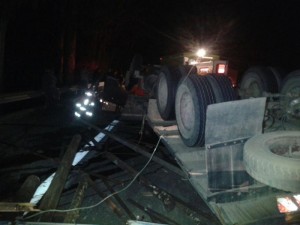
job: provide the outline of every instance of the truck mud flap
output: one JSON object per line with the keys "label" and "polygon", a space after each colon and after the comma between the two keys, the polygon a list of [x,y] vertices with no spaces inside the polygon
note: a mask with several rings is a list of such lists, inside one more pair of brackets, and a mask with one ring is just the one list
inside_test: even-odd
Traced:
{"label": "truck mud flap", "polygon": [[216,104],[208,105],[207,112],[205,138],[206,159],[208,176],[208,187],[210,191],[220,191],[245,186],[253,183],[253,179],[248,174],[244,168],[243,159],[243,147],[245,142],[251,137],[262,132],[262,125],[264,117],[266,102],[266,98],[262,97],[260,98],[256,98],[234,101],[225,102]]}

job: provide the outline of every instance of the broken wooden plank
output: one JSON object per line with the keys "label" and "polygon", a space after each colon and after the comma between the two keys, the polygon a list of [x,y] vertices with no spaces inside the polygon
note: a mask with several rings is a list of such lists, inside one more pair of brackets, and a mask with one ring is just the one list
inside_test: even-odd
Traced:
{"label": "broken wooden plank", "polygon": [[136,207],[138,208],[149,215],[149,216],[153,221],[154,222],[159,222],[164,223],[170,225],[180,225],[177,222],[155,211],[148,207],[141,205],[137,202],[132,199],[128,199],[128,201]]}
{"label": "broken wooden plank", "polygon": [[[81,179],[77,188],[74,196],[71,203],[70,208],[71,209],[79,208],[83,200],[85,192],[88,186],[87,175],[83,174],[82,173]],[[79,216],[79,210],[74,210],[69,212],[68,212],[64,219],[64,223],[74,223],[75,225],[76,220]]]}
{"label": "broken wooden plank", "polygon": [[[114,197],[116,200],[126,213],[130,219],[136,219],[136,218],[129,208],[120,197],[118,194],[115,194]],[[107,188],[111,193],[115,193],[115,191],[113,189],[108,183],[105,179],[102,179],[102,181]]]}
{"label": "broken wooden plank", "polygon": [[[119,158],[113,154],[109,152],[106,152],[104,156],[111,160],[113,163],[122,169],[132,174],[133,175],[137,175],[138,173],[138,172],[126,163]],[[145,179],[141,176],[139,176],[139,179],[147,185],[150,185],[150,183]]]}
{"label": "broken wooden plank", "polygon": [[[39,202],[44,195],[45,193],[48,189],[54,177],[55,173],[53,173],[43,182],[41,184],[37,189],[34,194],[30,202],[36,204]],[[81,151],[77,152],[74,159],[72,163],[73,166],[77,165],[86,155],[90,151]],[[98,143],[103,141],[107,138],[105,134],[101,132],[95,136],[93,140],[88,143],[90,144],[88,145],[93,146]],[[110,131],[115,128],[119,121],[115,120],[109,124],[105,129],[110,130]],[[87,145],[83,146],[86,147]]]}
{"label": "broken wooden plank", "polygon": [[120,209],[109,197],[108,199],[107,197],[97,186],[93,180],[88,176],[87,175],[87,180],[90,187],[92,187],[97,194],[102,198],[104,199],[106,198],[105,202],[109,207],[118,217],[122,219],[124,216],[123,212]]}
{"label": "broken wooden plank", "polygon": [[123,185],[124,182],[120,180],[109,178],[100,174],[95,173],[93,172],[89,172],[90,176],[92,176],[98,178],[107,182],[108,183],[114,183],[112,184],[117,185],[119,184]]}
{"label": "broken wooden plank", "polygon": [[48,190],[44,196],[39,207],[40,209],[45,210],[50,209],[54,209],[56,208],[59,201],[59,196],[60,196],[62,192],[69,173],[72,163],[80,142],[81,140],[81,136],[79,135],[75,135],[71,141],[64,155],[60,165],[57,170],[56,174],[55,174],[52,182]]}
{"label": "broken wooden plank", "polygon": [[31,175],[27,177],[25,181],[22,185],[21,187],[17,192],[15,196],[15,198],[17,201],[24,202],[29,202],[37,187],[39,186],[40,182],[40,178],[35,175]]}
{"label": "broken wooden plank", "polygon": [[40,211],[39,209],[35,209],[34,206],[35,205],[31,203],[9,202],[0,202],[0,212],[19,212]]}

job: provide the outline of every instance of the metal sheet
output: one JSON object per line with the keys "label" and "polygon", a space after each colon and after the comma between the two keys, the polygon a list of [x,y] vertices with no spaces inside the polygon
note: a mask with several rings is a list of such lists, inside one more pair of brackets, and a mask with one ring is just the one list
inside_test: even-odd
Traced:
{"label": "metal sheet", "polygon": [[262,124],[263,122],[266,104],[266,97],[256,98],[234,101],[226,102],[215,104],[209,105],[207,109],[206,128],[205,135],[205,144],[213,144],[225,142],[231,140],[248,137],[251,137],[257,134],[262,132]]}
{"label": "metal sheet", "polygon": [[208,175],[208,184],[210,191],[220,191],[247,185],[252,184],[253,180],[247,173],[244,168],[243,161],[243,147],[246,140],[251,137],[262,132],[262,126],[265,112],[266,98],[255,98],[251,99],[227,102],[217,104],[209,105],[207,109],[207,115],[205,136],[206,154],[206,159]]}

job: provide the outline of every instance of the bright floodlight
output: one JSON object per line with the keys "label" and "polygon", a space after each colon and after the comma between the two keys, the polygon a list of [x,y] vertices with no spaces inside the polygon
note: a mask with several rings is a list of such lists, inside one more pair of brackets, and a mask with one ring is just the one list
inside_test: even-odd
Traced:
{"label": "bright floodlight", "polygon": [[196,54],[197,54],[198,57],[204,57],[206,54],[206,50],[204,49],[199,49]]}

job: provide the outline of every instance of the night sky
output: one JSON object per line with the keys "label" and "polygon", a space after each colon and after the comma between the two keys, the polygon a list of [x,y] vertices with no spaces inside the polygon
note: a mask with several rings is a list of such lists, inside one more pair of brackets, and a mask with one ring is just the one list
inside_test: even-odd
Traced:
{"label": "night sky", "polygon": [[300,33],[299,18],[300,7],[297,1],[256,1],[230,0],[226,1],[202,0],[187,0],[183,1],[157,0],[71,0],[23,0],[14,5],[9,16],[6,33],[4,67],[4,76],[8,88],[39,88],[40,76],[45,68],[51,67],[58,70],[61,65],[62,55],[67,54],[68,49],[63,51],[62,45],[66,46],[72,40],[76,42],[73,46],[75,54],[74,73],[84,67],[94,70],[98,67],[104,70],[111,68],[126,71],[134,54],[139,53],[143,54],[145,64],[159,63],[159,56],[179,53],[185,51],[195,51],[197,47],[205,47],[213,54],[219,55],[234,65],[241,71],[249,66],[258,64],[282,67],[289,71],[300,68],[299,62],[300,48]]}

